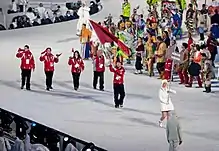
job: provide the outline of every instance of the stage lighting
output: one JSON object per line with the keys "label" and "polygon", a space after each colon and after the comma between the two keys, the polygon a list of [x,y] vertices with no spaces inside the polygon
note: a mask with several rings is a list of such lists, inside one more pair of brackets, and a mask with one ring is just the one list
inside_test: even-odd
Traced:
{"label": "stage lighting", "polygon": [[70,139],[68,137],[64,137],[64,141],[66,142]]}
{"label": "stage lighting", "polygon": [[13,121],[13,118],[11,114],[10,113],[3,110],[0,111],[1,126],[2,127],[4,131],[9,132],[13,131],[12,130],[12,128],[10,126]]}

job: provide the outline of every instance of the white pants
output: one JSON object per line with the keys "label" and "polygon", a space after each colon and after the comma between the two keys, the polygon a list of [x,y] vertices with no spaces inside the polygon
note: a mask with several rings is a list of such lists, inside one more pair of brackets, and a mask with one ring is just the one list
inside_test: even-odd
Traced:
{"label": "white pants", "polygon": [[177,141],[170,141],[169,144],[169,151],[178,151],[179,142]]}

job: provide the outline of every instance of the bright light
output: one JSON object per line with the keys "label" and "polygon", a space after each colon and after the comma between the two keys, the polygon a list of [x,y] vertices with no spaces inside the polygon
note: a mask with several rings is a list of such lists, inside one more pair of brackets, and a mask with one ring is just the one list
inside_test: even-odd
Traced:
{"label": "bright light", "polygon": [[64,137],[64,141],[68,141],[69,138],[68,137]]}

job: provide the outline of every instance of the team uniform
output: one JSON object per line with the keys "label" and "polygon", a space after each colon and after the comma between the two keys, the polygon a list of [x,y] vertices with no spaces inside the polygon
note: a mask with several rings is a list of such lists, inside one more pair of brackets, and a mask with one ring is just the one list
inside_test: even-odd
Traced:
{"label": "team uniform", "polygon": [[46,89],[48,90],[53,89],[52,86],[52,81],[54,73],[54,65],[56,62],[57,64],[59,60],[58,57],[53,55],[54,54],[49,53],[45,53],[45,51],[42,53],[40,54],[42,54],[39,59],[42,62],[44,62],[44,69],[46,77],[46,87],[47,87]]}
{"label": "team uniform", "polygon": [[35,68],[35,63],[34,58],[30,50],[27,50],[19,49],[16,55],[16,57],[21,59],[21,67],[20,65],[21,71],[21,77],[22,81],[21,85],[21,89],[23,89],[26,83],[26,89],[29,90],[30,90],[30,84],[31,74],[31,70],[34,70]]}
{"label": "team uniform", "polygon": [[78,58],[70,57],[68,63],[71,67],[71,69],[73,80],[73,85],[75,90],[78,90],[79,86],[79,82],[81,73],[84,69],[84,63],[82,59],[80,58]]}
{"label": "team uniform", "polygon": [[99,56],[94,57],[93,63],[94,67],[94,71],[93,84],[93,88],[96,89],[98,79],[99,77],[99,89],[103,91],[104,89],[104,80],[105,64],[105,59],[103,55]]}
{"label": "team uniform", "polygon": [[111,64],[109,67],[110,71],[114,73],[113,87],[114,91],[114,97],[115,107],[117,108],[120,107],[118,106],[123,107],[123,103],[125,96],[124,82],[124,78],[125,70],[123,67],[119,68],[114,68]]}

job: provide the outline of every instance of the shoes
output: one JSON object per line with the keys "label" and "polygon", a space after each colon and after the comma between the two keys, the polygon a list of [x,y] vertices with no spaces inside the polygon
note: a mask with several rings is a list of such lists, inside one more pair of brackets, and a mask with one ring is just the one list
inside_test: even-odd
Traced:
{"label": "shoes", "polygon": [[100,89],[100,91],[104,91],[104,89]]}
{"label": "shoes", "polygon": [[77,91],[78,89],[79,88],[75,87],[74,90]]}
{"label": "shoes", "polygon": [[185,87],[192,87],[192,85],[190,84],[186,84]]}
{"label": "shoes", "polygon": [[49,89],[53,89],[52,85],[50,88],[49,86]]}
{"label": "shoes", "polygon": [[93,87],[93,89],[96,89],[96,87]]}
{"label": "shoes", "polygon": [[31,89],[30,88],[26,88],[26,90],[30,91]]}
{"label": "shoes", "polygon": [[46,90],[49,91],[50,91],[50,88],[47,87]]}
{"label": "shoes", "polygon": [[21,86],[21,89],[24,89],[24,86]]}
{"label": "shoes", "polygon": [[118,106],[121,108],[123,108],[123,105]]}
{"label": "shoes", "polygon": [[162,129],[163,125],[162,121],[159,121],[159,127],[161,127]]}
{"label": "shoes", "polygon": [[115,105],[115,108],[119,108],[119,105]]}
{"label": "shoes", "polygon": [[181,82],[179,84],[181,85],[185,83]]}

